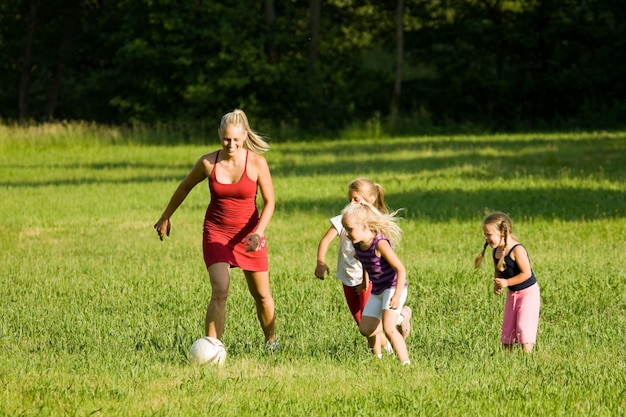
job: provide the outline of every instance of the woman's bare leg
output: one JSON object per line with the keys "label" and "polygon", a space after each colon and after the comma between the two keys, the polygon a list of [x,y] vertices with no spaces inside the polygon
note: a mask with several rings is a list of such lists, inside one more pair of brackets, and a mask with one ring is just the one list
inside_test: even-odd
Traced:
{"label": "woman's bare leg", "polygon": [[225,328],[226,304],[229,290],[230,278],[230,267],[228,263],[217,263],[210,266],[208,270],[211,286],[211,297],[207,309],[205,319],[205,335],[221,339]]}
{"label": "woman's bare leg", "polygon": [[265,336],[265,340],[270,344],[275,342],[275,308],[270,289],[269,276],[269,271],[264,271],[260,272],[244,271],[250,293],[255,300],[257,316]]}

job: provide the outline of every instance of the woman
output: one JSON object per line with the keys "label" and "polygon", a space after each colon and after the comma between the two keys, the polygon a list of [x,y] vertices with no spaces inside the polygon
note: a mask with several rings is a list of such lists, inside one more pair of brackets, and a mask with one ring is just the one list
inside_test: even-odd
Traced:
{"label": "woman", "polygon": [[[265,230],[274,212],[275,202],[272,180],[268,164],[261,154],[269,149],[269,145],[250,128],[246,115],[243,111],[237,109],[222,116],[218,132],[223,148],[201,157],[175,191],[161,217],[154,226],[161,240],[170,233],[170,218],[192,189],[207,178],[212,198],[205,214],[203,240],[204,259],[209,274],[212,291],[205,318],[205,335],[221,339],[225,326],[225,311],[230,281],[230,267],[238,267],[243,270],[249,290],[255,301],[257,316],[263,330],[267,347],[273,351],[277,346],[275,339],[275,309],[270,290]],[[260,215],[256,206],[257,187],[259,189],[264,203]]]}

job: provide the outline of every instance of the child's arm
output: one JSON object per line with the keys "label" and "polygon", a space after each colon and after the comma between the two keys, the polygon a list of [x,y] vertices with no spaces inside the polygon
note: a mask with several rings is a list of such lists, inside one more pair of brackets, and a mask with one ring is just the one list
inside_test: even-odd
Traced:
{"label": "child's arm", "polygon": [[361,294],[360,293],[367,290],[369,286],[369,276],[366,270],[364,268],[363,270],[363,277],[361,283],[357,285],[357,293]]}
{"label": "child's arm", "polygon": [[400,300],[406,281],[406,269],[393,249],[388,241],[384,240],[380,240],[378,244],[377,249],[383,257],[397,273],[396,290],[390,301],[390,309],[397,309],[400,304]]}
{"label": "child's arm", "polygon": [[523,246],[520,245],[515,247],[511,255],[511,257],[516,263],[520,270],[519,274],[508,279],[500,278],[495,278],[494,283],[497,286],[501,289],[509,286],[513,286],[524,282],[532,276],[531,266],[527,252]]}
{"label": "child's arm", "polygon": [[502,292],[503,288],[502,288],[497,280],[498,280],[497,276],[499,272],[494,262],[494,276],[493,287],[493,291],[495,295],[500,295]]}
{"label": "child's arm", "polygon": [[318,278],[323,280],[325,276],[330,274],[330,269],[325,263],[325,257],[329,246],[332,241],[338,234],[337,230],[332,225],[327,231],[320,241],[318,246],[317,257],[317,264],[315,270],[315,276]]}

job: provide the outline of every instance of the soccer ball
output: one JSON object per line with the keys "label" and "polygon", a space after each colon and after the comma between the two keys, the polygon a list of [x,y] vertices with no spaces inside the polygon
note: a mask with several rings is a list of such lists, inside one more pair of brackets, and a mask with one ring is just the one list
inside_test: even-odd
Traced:
{"label": "soccer ball", "polygon": [[189,362],[195,365],[200,365],[206,363],[212,363],[221,365],[225,362],[227,353],[224,344],[216,338],[207,336],[196,340],[191,346],[189,356]]}

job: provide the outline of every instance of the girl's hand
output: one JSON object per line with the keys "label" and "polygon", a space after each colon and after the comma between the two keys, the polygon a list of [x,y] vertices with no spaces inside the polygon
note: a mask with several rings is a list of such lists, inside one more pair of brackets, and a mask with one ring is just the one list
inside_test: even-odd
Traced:
{"label": "girl's hand", "polygon": [[324,281],[325,276],[330,274],[330,270],[328,266],[324,263],[320,261],[318,261],[315,271],[315,276],[320,279]]}
{"label": "girl's hand", "polygon": [[258,250],[262,249],[265,245],[265,241],[263,237],[256,233],[252,233],[246,238],[244,242],[244,246],[246,247],[246,252],[258,251]]}
{"label": "girl's hand", "polygon": [[392,297],[390,300],[389,304],[389,308],[393,310],[395,310],[397,309],[399,305],[399,300],[395,298],[397,297]]}
{"label": "girl's hand", "polygon": [[165,235],[169,237],[170,235],[171,226],[171,222],[167,219],[163,219],[161,218],[154,226],[155,229],[161,241],[163,241],[164,234]]}
{"label": "girl's hand", "polygon": [[504,288],[508,287],[508,283],[507,279],[499,278],[494,278],[494,294],[499,296],[502,292],[503,288]]}
{"label": "girl's hand", "polygon": [[362,292],[366,291],[369,285],[369,281],[363,280],[362,279],[361,283],[356,286],[356,290],[357,294],[361,294]]}

